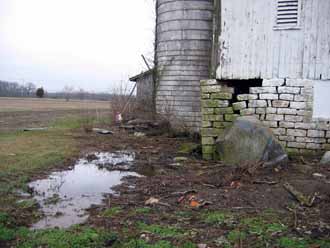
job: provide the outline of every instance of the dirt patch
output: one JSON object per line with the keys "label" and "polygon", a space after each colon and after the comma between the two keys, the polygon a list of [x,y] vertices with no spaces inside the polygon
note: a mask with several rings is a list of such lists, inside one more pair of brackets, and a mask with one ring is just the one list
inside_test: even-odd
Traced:
{"label": "dirt patch", "polygon": [[[109,150],[128,147],[136,152],[135,171],[148,171],[150,176],[139,178],[127,178],[124,184],[116,188],[119,194],[109,195],[104,206],[92,208],[89,224],[109,228],[123,234],[123,229],[128,228],[138,239],[143,232],[136,227],[138,222],[175,226],[179,226],[186,230],[198,230],[198,236],[189,238],[196,243],[205,242],[211,247],[215,247],[215,241],[221,233],[226,233],[226,228],[207,225],[199,220],[206,211],[226,211],[233,212],[239,216],[258,216],[269,210],[274,211],[288,228],[287,235],[292,234],[324,239],[330,238],[330,214],[328,210],[330,206],[330,167],[320,165],[312,158],[301,161],[293,158],[286,166],[277,168],[263,168],[259,165],[243,165],[236,167],[214,162],[206,162],[190,157],[178,161],[178,156],[183,156],[177,152],[180,145],[189,140],[169,138],[165,136],[157,137],[134,137],[122,131],[117,131],[108,144],[104,144],[98,149]],[[312,207],[303,206],[282,186],[288,182],[296,189],[306,196],[316,196]],[[106,218],[99,213],[113,207],[118,207],[124,211],[112,218]],[[152,210],[152,214],[129,214],[138,209],[143,209],[149,206]],[[189,217],[182,223],[178,220],[177,213],[189,212]],[[152,197],[162,203],[146,206],[146,201]],[[323,178],[313,176],[314,173],[323,174]],[[312,168],[308,171],[302,170],[307,166]],[[121,142],[116,142],[117,138]],[[126,223],[131,223],[128,227]]]}
{"label": "dirt patch", "polygon": [[[285,166],[277,168],[263,168],[261,164],[243,164],[236,167],[215,162],[206,162],[195,156],[179,153],[182,144],[193,142],[187,138],[171,138],[167,135],[157,136],[137,136],[122,129],[114,127],[108,128],[115,133],[111,135],[103,135],[95,133],[86,133],[81,130],[72,133],[72,137],[79,143],[82,157],[97,152],[113,152],[127,150],[135,152],[135,159],[130,170],[146,176],[140,178],[126,177],[123,184],[114,188],[115,193],[107,195],[103,204],[89,208],[90,217],[84,226],[101,228],[109,232],[118,234],[118,247],[155,247],[193,247],[197,244],[205,244],[209,247],[282,247],[328,247],[314,242],[329,240],[330,236],[330,171],[329,167],[320,165],[314,158],[292,159]],[[312,207],[305,207],[282,186],[287,182],[307,197],[315,196]],[[64,170],[74,164],[74,158],[61,166]],[[32,178],[41,179],[50,174],[49,170]],[[92,161],[96,157],[88,157]],[[173,246],[166,246],[167,242]],[[145,244],[155,244],[150,246]]]}

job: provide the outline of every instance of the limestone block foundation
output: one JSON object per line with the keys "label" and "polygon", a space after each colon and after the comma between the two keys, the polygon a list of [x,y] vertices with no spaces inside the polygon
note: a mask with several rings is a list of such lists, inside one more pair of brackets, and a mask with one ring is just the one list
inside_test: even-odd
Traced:
{"label": "limestone block foundation", "polygon": [[235,86],[228,86],[228,83],[215,80],[201,80],[201,110],[202,116],[201,133],[203,149],[203,155],[205,159],[212,159],[215,151],[215,144],[217,137],[223,133],[224,129],[232,124],[238,116],[254,116],[261,121],[272,130],[276,137],[289,153],[319,153],[330,149],[330,122],[327,120],[317,119],[313,119],[313,81],[309,80],[291,79],[275,79],[271,80],[263,80],[261,87],[250,87],[248,93],[242,94],[235,94],[236,91]]}

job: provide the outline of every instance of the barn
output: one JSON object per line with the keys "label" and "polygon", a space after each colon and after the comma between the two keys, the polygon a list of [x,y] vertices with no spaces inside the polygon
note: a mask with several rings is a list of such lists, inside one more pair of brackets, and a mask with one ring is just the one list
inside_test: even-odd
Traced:
{"label": "barn", "polygon": [[253,115],[271,128],[278,139],[290,152],[311,152],[329,149],[330,143],[330,61],[330,0],[158,0],[156,4],[157,21],[156,32],[155,62],[156,66],[155,95],[157,113],[171,113],[171,122],[177,126],[200,132],[206,156],[212,153],[217,136],[239,116]]}

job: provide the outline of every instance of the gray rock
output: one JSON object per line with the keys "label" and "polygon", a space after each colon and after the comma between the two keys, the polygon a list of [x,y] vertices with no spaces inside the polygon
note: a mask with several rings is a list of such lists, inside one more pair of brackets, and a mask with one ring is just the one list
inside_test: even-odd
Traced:
{"label": "gray rock", "polygon": [[327,151],[324,155],[321,160],[321,164],[330,164],[330,151]]}
{"label": "gray rock", "polygon": [[222,137],[219,137],[216,143],[216,151],[219,157],[219,159],[228,164],[239,164],[245,162],[265,162],[265,165],[270,166],[282,163],[287,162],[288,157],[282,145],[278,142],[269,128],[265,126],[257,119],[251,116],[246,116],[244,117],[239,117],[231,127],[225,131]]}

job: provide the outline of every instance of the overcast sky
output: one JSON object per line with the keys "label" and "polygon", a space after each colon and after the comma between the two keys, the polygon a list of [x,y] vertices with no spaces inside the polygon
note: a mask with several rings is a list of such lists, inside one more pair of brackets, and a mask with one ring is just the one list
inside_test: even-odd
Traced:
{"label": "overcast sky", "polygon": [[49,91],[55,91],[63,89],[66,84],[98,92],[103,91],[109,91],[117,83],[124,81],[145,69],[141,54],[151,57],[153,48],[153,9],[152,0],[122,0],[118,1],[108,0],[0,0],[0,80],[15,81],[20,83],[25,82],[34,82],[38,86],[42,85]]}

